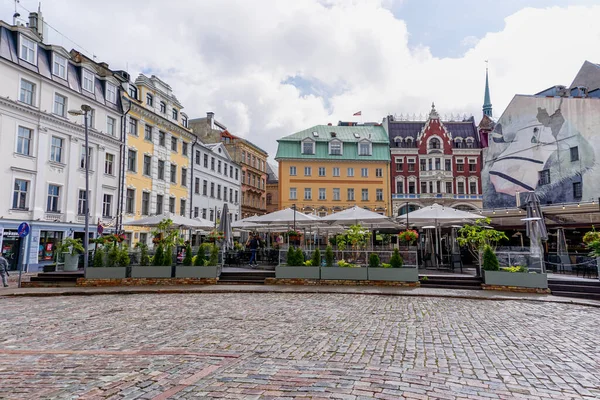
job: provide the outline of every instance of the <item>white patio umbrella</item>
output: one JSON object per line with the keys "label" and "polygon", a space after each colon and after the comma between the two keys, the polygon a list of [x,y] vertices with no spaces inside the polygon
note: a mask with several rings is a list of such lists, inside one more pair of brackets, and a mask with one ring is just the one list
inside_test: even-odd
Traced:
{"label": "white patio umbrella", "polygon": [[127,226],[155,227],[165,219],[171,219],[173,223],[173,228],[189,228],[194,229],[211,228],[215,225],[211,221],[200,219],[193,219],[178,215],[156,215],[140,219],[125,221],[123,224]]}
{"label": "white patio umbrella", "polygon": [[280,225],[288,224],[305,225],[313,225],[321,220],[320,217],[310,214],[304,214],[291,208],[286,208],[286,209],[263,215],[254,217],[250,222],[256,225],[271,225],[275,224]]}
{"label": "white patio umbrella", "polygon": [[354,206],[345,210],[322,217],[320,221],[330,224],[336,223],[336,224],[344,226],[359,224],[371,225],[375,228],[399,227],[397,223],[388,217],[366,209],[356,206]]}

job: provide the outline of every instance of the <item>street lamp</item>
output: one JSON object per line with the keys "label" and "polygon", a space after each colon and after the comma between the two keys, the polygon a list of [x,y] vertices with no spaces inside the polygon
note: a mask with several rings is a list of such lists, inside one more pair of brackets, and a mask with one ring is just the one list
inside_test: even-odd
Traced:
{"label": "street lamp", "polygon": [[84,115],[85,148],[85,194],[85,205],[84,209],[85,215],[85,230],[83,246],[84,246],[84,277],[88,268],[89,255],[88,251],[89,247],[89,154],[88,131],[88,114],[93,110],[89,105],[83,104],[80,110],[70,110],[67,112],[71,115],[77,116]]}

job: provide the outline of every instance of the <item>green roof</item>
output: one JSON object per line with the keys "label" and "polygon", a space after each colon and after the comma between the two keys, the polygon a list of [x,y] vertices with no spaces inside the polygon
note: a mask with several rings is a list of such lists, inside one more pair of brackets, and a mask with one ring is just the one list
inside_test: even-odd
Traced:
{"label": "green roof", "polygon": [[[305,130],[283,137],[278,140],[278,149],[275,159],[320,159],[343,160],[386,161],[390,161],[389,138],[387,134],[382,126],[340,126],[318,125]],[[358,142],[369,140],[372,144],[372,154],[369,156],[358,156]],[[329,143],[333,140],[338,140],[342,142],[343,146],[342,155],[329,155]],[[302,154],[302,143],[304,139],[309,139],[315,142],[315,154]]]}

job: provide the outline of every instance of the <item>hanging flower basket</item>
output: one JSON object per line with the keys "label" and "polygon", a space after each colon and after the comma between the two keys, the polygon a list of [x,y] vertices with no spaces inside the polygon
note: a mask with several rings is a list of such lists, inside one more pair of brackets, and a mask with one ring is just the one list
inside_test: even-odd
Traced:
{"label": "hanging flower basket", "polygon": [[399,240],[410,243],[412,243],[417,240],[419,236],[417,231],[413,230],[405,230],[407,231],[400,232],[398,235]]}
{"label": "hanging flower basket", "polygon": [[225,239],[225,237],[224,232],[216,230],[212,230],[208,235],[208,240],[211,242],[221,241]]}

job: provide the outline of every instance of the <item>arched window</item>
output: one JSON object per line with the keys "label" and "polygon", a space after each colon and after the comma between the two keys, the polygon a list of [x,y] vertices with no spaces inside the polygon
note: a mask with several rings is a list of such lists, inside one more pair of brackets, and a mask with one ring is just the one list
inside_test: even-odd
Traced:
{"label": "arched window", "polygon": [[398,216],[401,216],[406,214],[408,209],[408,212],[410,212],[414,211],[418,209],[418,206],[413,204],[408,204],[408,208],[407,205],[404,205],[398,209]]}
{"label": "arched window", "polygon": [[406,140],[406,146],[407,148],[411,148],[414,147],[413,140],[411,137],[407,137]]}
{"label": "arched window", "polygon": [[432,138],[429,143],[429,148],[432,149],[440,149],[441,147],[441,145],[439,139],[436,138]]}
{"label": "arched window", "polygon": [[455,148],[463,148],[463,140],[459,138],[458,137],[455,141]]}
{"label": "arched window", "polygon": [[469,148],[473,148],[473,144],[474,144],[472,139],[470,138],[468,139],[467,139],[466,143],[466,147]]}

